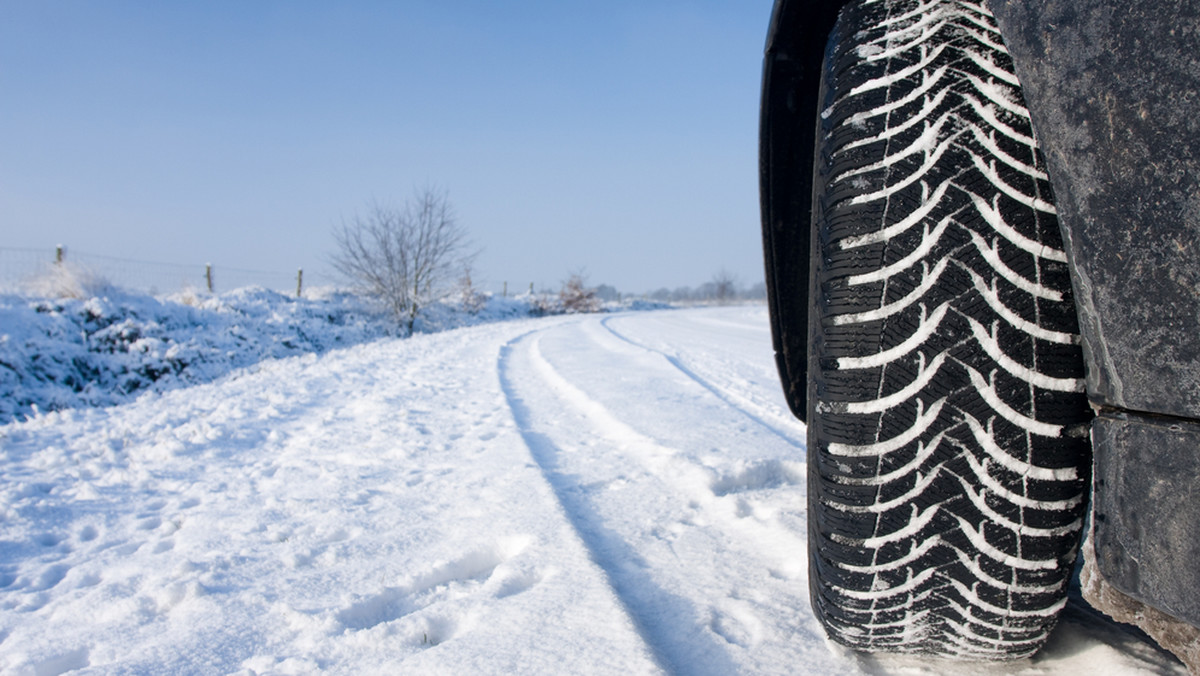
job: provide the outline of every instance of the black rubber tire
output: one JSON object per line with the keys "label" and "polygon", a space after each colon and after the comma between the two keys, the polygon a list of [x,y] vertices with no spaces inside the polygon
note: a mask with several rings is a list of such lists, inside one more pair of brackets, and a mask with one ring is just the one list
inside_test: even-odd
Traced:
{"label": "black rubber tire", "polygon": [[843,9],[826,54],[815,173],[812,302],[810,310],[809,419],[810,587],[815,612],[834,640],[856,650],[934,654],[966,659],[1012,659],[1031,655],[1044,643],[1063,605],[1081,531],[1089,479],[1088,405],[1083,389],[1083,363],[1066,259],[1048,182],[1012,66],[990,14],[981,3],[905,0],[858,0]]}

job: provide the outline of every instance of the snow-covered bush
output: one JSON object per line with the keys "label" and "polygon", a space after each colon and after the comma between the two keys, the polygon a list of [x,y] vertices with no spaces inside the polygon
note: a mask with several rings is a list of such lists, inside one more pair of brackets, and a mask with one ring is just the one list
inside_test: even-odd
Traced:
{"label": "snow-covered bush", "polygon": [[[317,353],[406,332],[369,300],[347,292],[318,288],[301,299],[256,287],[216,295],[190,290],[163,297],[125,293],[108,286],[105,294],[81,297],[0,295],[0,425],[37,413],[76,407],[114,405],[139,395],[210,381],[267,359]],[[477,308],[469,311],[458,298],[424,306],[413,323],[413,332],[430,333],[469,325],[564,312],[560,297],[527,295],[512,298],[476,293]],[[663,305],[634,303],[625,309],[658,309]]]}
{"label": "snow-covered bush", "polygon": [[[537,294],[532,293],[522,297],[529,305],[532,316],[543,316],[582,313],[600,312],[605,310],[605,305],[598,296],[595,289],[588,286],[581,274],[573,274],[563,283],[559,292],[555,296],[545,292]],[[622,305],[618,302],[610,304],[615,308]]]}
{"label": "snow-covered bush", "polygon": [[528,304],[531,316],[536,316],[538,317],[552,315],[561,313],[561,306],[557,301],[546,293],[536,294],[531,294],[522,297]]}
{"label": "snow-covered bush", "polygon": [[589,287],[581,274],[572,274],[563,285],[559,295],[559,302],[562,312],[568,314],[598,312],[602,306],[594,288]]}
{"label": "snow-covered bush", "polygon": [[65,298],[84,299],[109,293],[114,290],[113,285],[101,275],[83,266],[69,262],[60,262],[45,265],[40,273],[25,281],[24,286],[29,295],[51,298]]}
{"label": "snow-covered bush", "polygon": [[459,286],[462,310],[470,314],[478,314],[486,306],[488,299],[487,294],[479,291],[473,283],[471,266],[465,265],[462,277],[459,280]]}
{"label": "snow-covered bush", "polygon": [[347,293],[330,293],[318,300],[294,298],[260,288],[243,289],[218,296],[181,295],[163,298],[121,293],[110,288],[107,295],[85,298],[0,296],[0,424],[35,412],[82,406],[111,405],[148,390],[162,390],[211,380],[259,361],[355,344],[387,335],[389,324],[360,299]]}

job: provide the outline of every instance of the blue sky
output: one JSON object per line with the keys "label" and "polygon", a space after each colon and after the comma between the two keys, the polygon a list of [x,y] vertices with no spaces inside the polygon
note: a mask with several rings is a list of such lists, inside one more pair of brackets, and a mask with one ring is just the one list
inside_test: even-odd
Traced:
{"label": "blue sky", "polygon": [[0,0],[0,246],[48,248],[60,243],[78,251],[133,259],[271,270],[327,271],[333,228],[377,203],[402,203],[419,186],[444,188],[479,249],[475,275],[491,287],[556,286],[573,271],[633,293],[705,282],[724,267],[746,285],[762,280],[756,176],[757,113],[762,49],[772,4],[771,0],[610,0],[500,2],[431,0],[324,3],[303,1],[107,2]]}

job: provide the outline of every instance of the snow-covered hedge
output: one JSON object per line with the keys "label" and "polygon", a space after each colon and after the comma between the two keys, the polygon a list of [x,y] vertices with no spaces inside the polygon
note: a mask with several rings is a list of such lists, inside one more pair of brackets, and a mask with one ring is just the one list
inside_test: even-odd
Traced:
{"label": "snow-covered hedge", "polygon": [[[44,298],[0,294],[0,425],[41,412],[84,406],[114,405],[147,391],[159,391],[209,381],[266,359],[321,352],[397,334],[397,325],[362,298],[346,292],[318,290],[301,299],[254,287],[214,296],[188,292],[160,298],[122,292],[107,286],[99,296],[78,298]],[[459,302],[436,303],[422,310],[414,330],[424,333],[538,314],[533,297],[501,298],[487,296],[467,309]]]}
{"label": "snow-covered hedge", "polygon": [[212,380],[231,371],[260,361],[354,344],[388,335],[388,323],[359,299],[346,293],[331,292],[314,299],[297,299],[259,288],[248,288],[217,296],[178,295],[161,298],[113,291],[101,297],[48,299],[0,295],[0,425],[40,410],[116,404],[144,391],[165,389]]}

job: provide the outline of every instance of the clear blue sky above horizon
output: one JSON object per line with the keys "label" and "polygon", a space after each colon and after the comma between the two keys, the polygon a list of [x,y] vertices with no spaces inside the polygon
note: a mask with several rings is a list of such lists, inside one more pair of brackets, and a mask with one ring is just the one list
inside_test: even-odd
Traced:
{"label": "clear blue sky above horizon", "polygon": [[747,286],[762,280],[757,187],[757,120],[762,51],[772,0],[612,0],[499,2],[428,0],[328,3],[277,0],[170,3],[0,0],[0,246],[49,248],[61,243],[80,252],[151,261],[199,263],[263,270],[328,272],[333,228],[376,203],[401,203],[422,185],[444,188],[480,253],[474,273],[490,287],[556,286],[573,271],[628,292],[698,285],[725,268]]}

